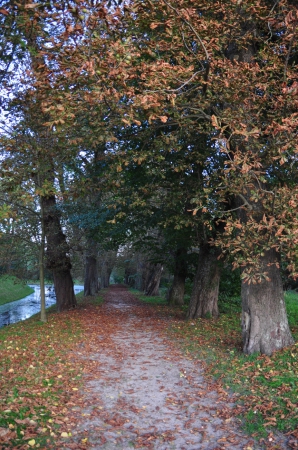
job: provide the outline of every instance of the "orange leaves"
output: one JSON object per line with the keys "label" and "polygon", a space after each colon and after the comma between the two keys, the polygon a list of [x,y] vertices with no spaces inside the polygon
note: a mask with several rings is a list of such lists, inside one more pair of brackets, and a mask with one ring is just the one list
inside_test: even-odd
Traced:
{"label": "orange leaves", "polygon": [[281,225],[275,234],[276,237],[281,236],[282,233],[285,228],[285,226],[283,225]]}
{"label": "orange leaves", "polygon": [[296,7],[296,10],[292,10],[286,15],[285,19],[285,23],[287,26],[297,24],[298,22],[298,10]]}
{"label": "orange leaves", "polygon": [[162,123],[166,123],[168,121],[168,117],[166,116],[159,116],[159,120],[160,119]]}
{"label": "orange leaves", "polygon": [[27,9],[34,9],[39,7],[40,6],[42,5],[39,3],[29,3],[25,5],[24,8]]}
{"label": "orange leaves", "polygon": [[7,423],[7,428],[0,429],[0,442],[2,442],[1,436],[14,447],[13,441],[16,436],[16,429],[26,442],[31,441],[32,448],[36,447],[40,440],[49,439],[58,425],[59,415],[63,414],[65,403],[73,394],[68,390],[77,385],[74,379],[80,375],[81,368],[68,361],[66,357],[74,346],[80,332],[79,325],[75,318],[75,314],[71,314],[70,321],[65,324],[65,317],[49,318],[49,322],[41,327],[32,319],[25,323],[19,323],[12,328],[5,330],[6,339],[1,343],[1,367],[6,368],[9,376],[1,378],[0,401],[2,423]]}
{"label": "orange leaves", "polygon": [[216,129],[220,128],[220,127],[217,117],[214,115],[212,115],[211,118],[212,124]]}

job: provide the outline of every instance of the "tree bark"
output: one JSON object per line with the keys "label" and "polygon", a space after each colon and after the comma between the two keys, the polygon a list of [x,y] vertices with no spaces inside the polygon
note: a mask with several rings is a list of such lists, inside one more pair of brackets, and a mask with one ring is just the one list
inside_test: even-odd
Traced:
{"label": "tree bark", "polygon": [[198,268],[194,279],[188,312],[187,313],[187,319],[194,319],[199,317],[203,318],[208,316],[213,317],[218,317],[218,299],[220,275],[220,268],[217,259],[217,255],[215,249],[211,248],[209,244],[205,243],[200,248]]}
{"label": "tree bark", "polygon": [[168,294],[168,303],[171,305],[184,305],[185,282],[187,274],[186,254],[187,254],[185,249],[180,248],[176,250],[175,257],[174,278]]}
{"label": "tree bark", "polygon": [[100,272],[101,286],[102,288],[106,288],[109,286],[110,282],[110,277],[116,261],[117,253],[116,251],[110,250],[111,251],[107,251],[102,255],[101,262],[101,267]]}
{"label": "tree bark", "polygon": [[44,214],[44,210],[42,201],[40,202],[41,214],[41,235],[39,255],[39,268],[40,290],[40,305],[41,307],[40,318],[42,322],[47,322],[46,311],[45,288],[44,264],[45,254],[45,233]]}
{"label": "tree bark", "polygon": [[46,267],[53,272],[54,284],[56,296],[57,308],[58,312],[69,309],[77,305],[76,298],[74,293],[73,282],[70,270],[71,270],[71,266],[70,259],[68,255],[69,250],[65,235],[63,234],[60,222],[59,214],[56,207],[56,200],[54,195],[52,196],[44,197],[40,198],[43,203],[45,231],[47,244],[46,253]]}
{"label": "tree bark", "polygon": [[109,262],[105,261],[102,263],[101,272],[101,286],[102,288],[106,288],[109,287],[110,281],[110,276],[112,271],[113,270],[108,267],[108,263]]}
{"label": "tree bark", "polygon": [[147,280],[145,288],[145,295],[148,296],[157,296],[159,293],[159,288],[161,277],[163,270],[163,266],[159,263],[157,264],[151,264],[150,267],[150,272],[148,278],[147,276]]}
{"label": "tree bark", "polygon": [[97,265],[97,261],[96,257],[88,255],[87,255],[85,259],[85,267],[84,288],[84,295],[87,296],[93,296],[97,294],[99,290],[98,273]]}
{"label": "tree bark", "polygon": [[97,294],[99,290],[98,272],[97,255],[97,246],[93,239],[87,239],[87,246],[85,260],[85,264],[84,287],[84,296],[93,296]]}
{"label": "tree bark", "polygon": [[242,288],[241,292],[242,300],[242,317],[241,321],[243,341],[244,346],[243,349],[244,353],[249,354],[257,352],[270,356],[274,351],[279,350],[290,345],[294,342],[289,328],[285,305],[280,269],[275,264],[278,260],[276,251],[272,249],[265,253],[261,260],[261,269],[268,274],[269,280],[263,278],[261,282],[256,284],[250,284],[242,282]]}
{"label": "tree bark", "polygon": [[144,261],[144,257],[139,253],[138,255],[138,252],[135,256],[136,264],[136,274],[134,282],[134,288],[140,291],[144,291],[144,270],[146,270],[146,265]]}

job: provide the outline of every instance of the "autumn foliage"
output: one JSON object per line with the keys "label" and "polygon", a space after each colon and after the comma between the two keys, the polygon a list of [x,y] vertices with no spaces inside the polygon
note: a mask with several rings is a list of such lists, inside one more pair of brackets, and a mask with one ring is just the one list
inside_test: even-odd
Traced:
{"label": "autumn foliage", "polygon": [[[293,343],[286,317],[280,273],[281,265],[289,276],[297,276],[297,57],[297,5],[290,0],[276,2],[255,0],[251,2],[230,0],[209,2],[201,0],[151,1],[126,3],[82,1],[54,3],[5,3],[1,11],[9,51],[2,54],[2,60],[9,63],[3,74],[3,85],[7,93],[14,92],[13,102],[8,97],[6,103],[12,115],[17,111],[20,117],[38,117],[38,134],[41,126],[50,133],[54,146],[39,145],[39,161],[47,161],[57,175],[61,164],[70,171],[78,170],[77,158],[93,152],[102,165],[96,176],[68,183],[68,194],[62,189],[61,198],[85,196],[100,190],[111,194],[109,208],[115,210],[114,218],[106,222],[112,225],[123,222],[128,228],[134,214],[137,222],[139,212],[153,216],[158,213],[154,228],[170,230],[167,237],[187,228],[195,246],[216,245],[219,257],[230,261],[235,269],[241,267],[243,308],[242,322],[244,351],[250,353],[257,351],[268,354]],[[272,314],[267,332],[259,325],[265,320],[267,309],[274,311],[268,299],[278,306]],[[145,183],[132,190],[139,169],[143,171]],[[14,77],[9,67],[14,64],[25,69],[22,76]],[[5,136],[2,142],[4,152],[13,150]],[[52,192],[50,188],[44,179],[43,197]],[[10,173],[15,170],[7,159],[3,168]],[[13,49],[18,50],[19,64],[13,55]],[[29,129],[36,132],[36,122]],[[178,241],[173,238],[171,242],[174,247]],[[28,152],[25,144],[21,152]]]}

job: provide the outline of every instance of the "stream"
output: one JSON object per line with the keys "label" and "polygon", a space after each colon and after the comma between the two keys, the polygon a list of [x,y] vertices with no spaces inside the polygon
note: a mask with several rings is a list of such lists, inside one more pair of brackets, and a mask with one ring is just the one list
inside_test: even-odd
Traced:
{"label": "stream", "polygon": [[[40,310],[40,286],[34,285],[29,285],[34,289],[34,293],[27,296],[22,299],[9,303],[0,306],[0,328],[4,326],[18,322],[26,319],[39,312]],[[56,303],[55,293],[52,285],[48,285],[45,287],[46,301],[46,308]],[[73,287],[76,294],[83,290],[85,287],[77,285]]]}

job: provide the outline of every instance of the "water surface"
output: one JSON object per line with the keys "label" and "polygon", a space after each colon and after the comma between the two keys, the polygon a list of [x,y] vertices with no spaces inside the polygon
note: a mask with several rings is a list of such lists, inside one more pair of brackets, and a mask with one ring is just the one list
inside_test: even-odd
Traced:
{"label": "water surface", "polygon": [[[0,328],[4,326],[24,320],[39,312],[40,312],[40,286],[30,285],[34,290],[34,293],[27,296],[20,300],[5,304],[0,306]],[[53,286],[48,285],[45,287],[46,301],[46,308],[56,303],[56,300],[54,291]],[[83,286],[76,285],[74,288],[76,294],[84,289]]]}

